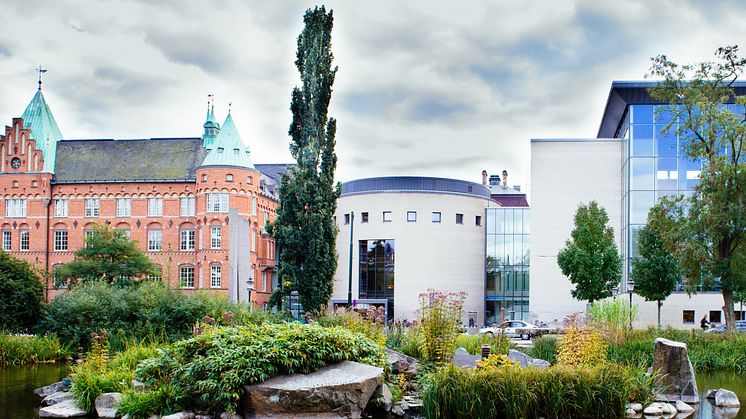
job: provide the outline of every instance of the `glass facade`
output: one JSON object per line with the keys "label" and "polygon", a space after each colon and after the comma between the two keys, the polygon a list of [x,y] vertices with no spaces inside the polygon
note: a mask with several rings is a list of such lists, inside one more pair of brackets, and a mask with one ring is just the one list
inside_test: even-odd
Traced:
{"label": "glass facade", "polygon": [[530,209],[526,207],[491,207],[486,209],[486,287],[485,291],[486,301],[485,323],[490,324],[504,319],[529,320],[529,269],[530,239]]}
{"label": "glass facade", "polygon": [[395,272],[395,240],[379,239],[381,240],[359,240],[359,299],[388,299],[388,318],[393,319],[394,308]]}

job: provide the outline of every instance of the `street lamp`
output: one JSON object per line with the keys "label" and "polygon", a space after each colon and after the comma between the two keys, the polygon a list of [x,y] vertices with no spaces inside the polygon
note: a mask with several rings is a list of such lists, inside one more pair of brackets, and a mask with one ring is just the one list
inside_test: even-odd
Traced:
{"label": "street lamp", "polygon": [[630,310],[629,317],[629,328],[631,331],[632,327],[632,318],[633,314],[632,305],[632,296],[634,289],[634,285],[635,285],[634,281],[630,280],[628,280],[627,285],[627,291],[629,295],[629,306]]}

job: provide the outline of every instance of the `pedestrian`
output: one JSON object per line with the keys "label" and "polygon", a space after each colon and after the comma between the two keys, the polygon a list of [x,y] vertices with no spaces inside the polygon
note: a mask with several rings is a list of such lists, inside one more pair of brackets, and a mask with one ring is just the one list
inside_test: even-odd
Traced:
{"label": "pedestrian", "polygon": [[700,324],[703,331],[708,329],[707,328],[709,327],[710,323],[707,318],[707,315],[705,315],[701,320]]}

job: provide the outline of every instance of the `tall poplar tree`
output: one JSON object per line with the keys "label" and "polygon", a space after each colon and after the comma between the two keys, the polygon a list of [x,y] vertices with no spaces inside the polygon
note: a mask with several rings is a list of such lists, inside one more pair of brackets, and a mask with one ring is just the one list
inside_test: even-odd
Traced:
{"label": "tall poplar tree", "polygon": [[335,145],[336,119],[328,117],[328,109],[337,67],[332,67],[331,32],[333,25],[333,15],[322,6],[307,10],[304,16],[305,27],[298,38],[296,66],[300,74],[302,86],[293,88],[291,99],[292,122],[289,131],[291,138],[290,151],[298,164],[283,177],[280,189],[280,208],[272,228],[279,250],[279,276],[282,287],[271,301],[276,304],[279,296],[298,290],[305,311],[322,311],[330,300],[337,263],[335,243],[338,230],[333,218],[341,188],[334,180],[337,158],[334,149]]}

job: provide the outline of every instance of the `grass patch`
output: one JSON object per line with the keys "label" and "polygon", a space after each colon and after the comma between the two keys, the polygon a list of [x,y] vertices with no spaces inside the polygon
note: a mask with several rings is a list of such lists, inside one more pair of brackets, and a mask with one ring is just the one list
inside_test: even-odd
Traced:
{"label": "grass patch", "polygon": [[492,336],[488,334],[477,334],[473,335],[461,334],[456,338],[456,347],[463,347],[472,355],[481,355],[481,347],[486,344],[491,346],[491,354],[507,354],[510,349],[514,349],[517,347],[511,342],[510,338],[502,334],[496,334]]}
{"label": "grass patch", "polygon": [[25,365],[37,363],[52,362],[63,358],[68,355],[69,351],[62,346],[56,336],[40,336],[6,335],[0,334],[0,366],[19,365]]}
{"label": "grass patch", "polygon": [[553,366],[556,362],[558,351],[557,347],[558,345],[558,338],[553,336],[541,336],[533,339],[533,347],[528,348],[526,352],[531,357],[548,361]]}

